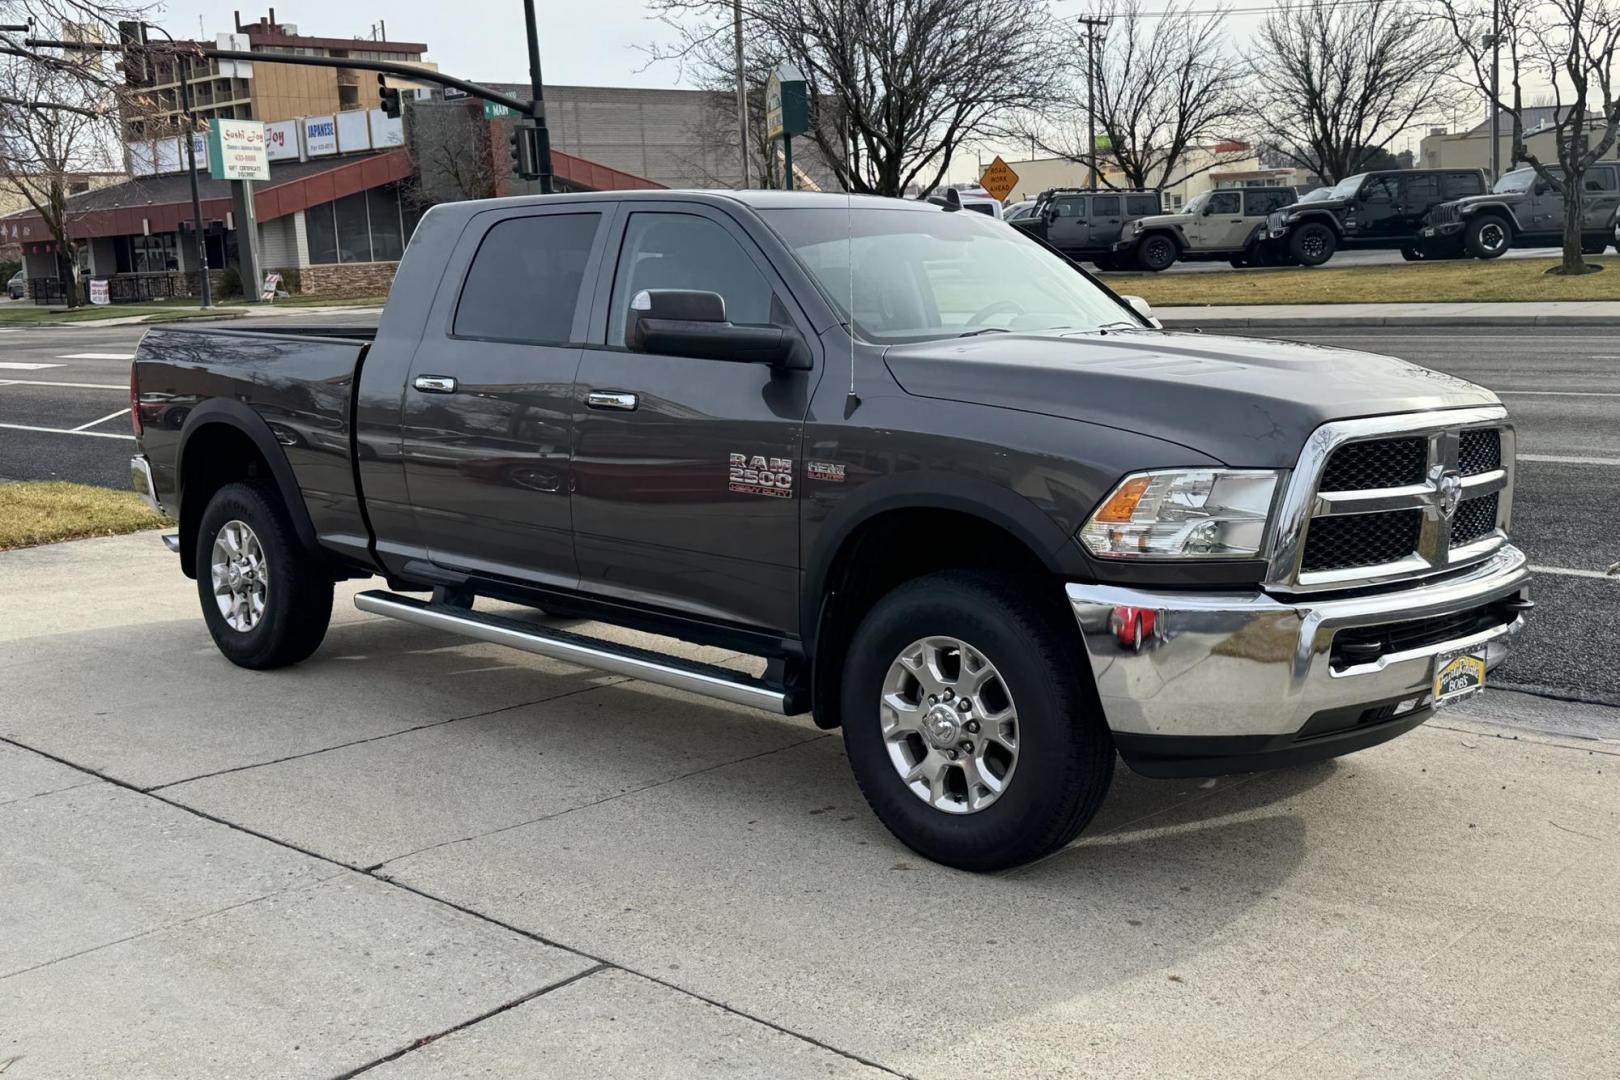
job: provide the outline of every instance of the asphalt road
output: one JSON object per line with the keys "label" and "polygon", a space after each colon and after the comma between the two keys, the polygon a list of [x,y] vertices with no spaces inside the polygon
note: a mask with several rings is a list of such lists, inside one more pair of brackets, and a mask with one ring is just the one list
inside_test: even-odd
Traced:
{"label": "asphalt road", "polygon": [[[1514,510],[1514,538],[1539,569],[1535,589],[1539,607],[1517,653],[1497,674],[1502,682],[1529,691],[1620,706],[1620,577],[1606,578],[1602,572],[1620,556],[1620,333],[1604,328],[1469,331],[1452,328],[1337,329],[1269,335],[1391,354],[1482,383],[1501,394],[1516,419],[1521,460]],[[127,409],[128,364],[143,327],[0,329],[0,479],[70,479],[121,488],[128,486],[127,463],[132,447]],[[367,325],[375,316],[313,312],[288,317],[302,325]]]}

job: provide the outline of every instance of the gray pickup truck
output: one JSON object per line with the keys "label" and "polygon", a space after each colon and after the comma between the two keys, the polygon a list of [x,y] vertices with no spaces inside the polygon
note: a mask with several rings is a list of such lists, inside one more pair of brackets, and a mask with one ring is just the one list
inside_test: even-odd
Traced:
{"label": "gray pickup truck", "polygon": [[[1098,810],[1118,757],[1146,776],[1208,775],[1326,758],[1391,739],[1482,684],[1530,608],[1526,559],[1509,541],[1515,429],[1490,391],[1393,359],[1343,350],[1165,332],[1082,270],[999,221],[920,203],[802,193],[613,193],[453,203],[429,211],[411,240],[376,332],[161,328],[146,333],[132,367],[136,486],[179,523],[171,542],[219,649],[236,665],[268,669],[309,658],[323,639],[338,579],[378,576],[387,586],[357,593],[364,610],[839,728],[858,782],[880,819],[905,843],[933,860],[980,871],[1016,865],[1068,843]],[[583,618],[752,654],[758,675],[615,644],[559,619]],[[492,599],[538,610],[520,619]]]}

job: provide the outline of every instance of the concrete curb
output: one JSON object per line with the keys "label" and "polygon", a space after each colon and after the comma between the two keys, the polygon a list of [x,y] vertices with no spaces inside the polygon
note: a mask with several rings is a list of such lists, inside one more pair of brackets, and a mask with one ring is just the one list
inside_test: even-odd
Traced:
{"label": "concrete curb", "polygon": [[1396,316],[1256,317],[1225,317],[1213,315],[1195,318],[1179,317],[1161,319],[1166,329],[1309,329],[1399,327],[1483,327],[1620,326],[1620,315],[1558,315]]}

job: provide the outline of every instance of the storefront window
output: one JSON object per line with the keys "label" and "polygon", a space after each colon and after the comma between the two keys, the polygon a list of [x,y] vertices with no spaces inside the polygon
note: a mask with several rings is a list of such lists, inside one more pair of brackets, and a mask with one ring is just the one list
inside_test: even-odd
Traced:
{"label": "storefront window", "polygon": [[396,261],[403,255],[404,245],[397,193],[392,187],[370,189],[366,194],[371,233],[373,258],[378,261]]}
{"label": "storefront window", "polygon": [[405,244],[419,214],[402,214],[397,186],[386,185],[311,207],[306,211],[306,235],[310,259],[313,264],[328,264],[338,262],[395,261],[402,257]]}
{"label": "storefront window", "polygon": [[346,196],[333,203],[336,218],[339,262],[360,262],[371,261],[371,248],[369,236],[365,193]]}
{"label": "storefront window", "polygon": [[332,203],[328,202],[310,207],[306,212],[306,232],[310,261],[315,264],[328,264],[337,262],[337,242]]}

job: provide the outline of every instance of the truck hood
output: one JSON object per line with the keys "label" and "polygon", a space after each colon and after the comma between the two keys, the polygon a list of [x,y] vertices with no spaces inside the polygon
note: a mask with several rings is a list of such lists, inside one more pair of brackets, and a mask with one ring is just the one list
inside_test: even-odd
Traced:
{"label": "truck hood", "polygon": [[1051,415],[1141,433],[1188,447],[1236,467],[1292,467],[1311,432],[1327,421],[1376,415],[1497,404],[1495,394],[1474,384],[1394,358],[1322,346],[1155,331],[1047,336],[1000,334],[891,347],[884,358],[898,384],[909,394]]}
{"label": "truck hood", "polygon": [[1151,227],[1174,227],[1179,228],[1194,220],[1194,215],[1182,213],[1174,213],[1145,216],[1126,223],[1142,230]]}

